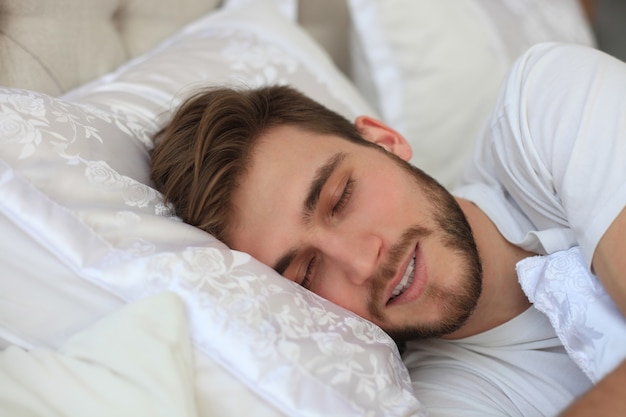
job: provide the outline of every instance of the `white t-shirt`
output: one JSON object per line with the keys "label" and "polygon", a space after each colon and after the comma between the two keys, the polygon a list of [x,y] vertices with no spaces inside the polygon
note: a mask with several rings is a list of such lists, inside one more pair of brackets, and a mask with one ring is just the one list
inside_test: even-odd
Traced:
{"label": "white t-shirt", "polygon": [[408,342],[403,359],[409,370],[417,396],[425,405],[431,417],[446,416],[472,417],[505,416],[555,416],[575,398],[591,387],[591,382],[568,356],[545,315],[531,307],[513,320],[481,334],[454,341],[435,339]]}
{"label": "white t-shirt", "polygon": [[[626,64],[592,49],[575,45],[541,44],[532,48],[518,60],[502,88],[495,111],[477,145],[476,151],[463,179],[453,194],[474,202],[485,212],[509,241],[528,250],[542,254],[549,254],[578,245],[588,268],[599,239],[626,204]],[[485,333],[454,342],[439,340],[410,343],[405,356],[418,396],[430,410],[431,416],[553,416],[589,386],[589,380],[567,355],[545,316],[533,308],[514,319]]]}
{"label": "white t-shirt", "polygon": [[487,214],[507,240],[530,251],[542,254],[548,254],[578,245],[589,267],[599,239],[626,204],[626,64],[597,50],[581,46],[548,43],[534,46],[516,62],[501,90],[496,108],[487,127],[477,144],[473,159],[454,194],[474,202]]}

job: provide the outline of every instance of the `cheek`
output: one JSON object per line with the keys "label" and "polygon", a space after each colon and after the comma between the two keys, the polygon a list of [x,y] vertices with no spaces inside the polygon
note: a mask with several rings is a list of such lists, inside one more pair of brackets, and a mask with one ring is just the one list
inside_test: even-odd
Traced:
{"label": "cheek", "polygon": [[379,179],[370,183],[364,196],[362,203],[364,210],[370,217],[373,216],[389,221],[398,221],[407,220],[407,216],[412,216],[417,208],[413,206],[411,198],[416,191],[407,186],[406,181],[402,181],[398,179],[395,181],[383,181]]}
{"label": "cheek", "polygon": [[337,279],[333,281],[331,276],[327,276],[328,281],[325,282],[317,288],[312,288],[313,292],[325,299],[366,319],[370,319],[370,314],[366,304],[370,294],[367,287],[358,287],[342,285],[342,280]]}

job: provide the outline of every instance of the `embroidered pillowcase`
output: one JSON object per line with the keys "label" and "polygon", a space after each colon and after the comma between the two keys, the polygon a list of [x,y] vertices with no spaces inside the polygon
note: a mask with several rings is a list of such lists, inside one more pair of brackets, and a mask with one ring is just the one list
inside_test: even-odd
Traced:
{"label": "embroidered pillowcase", "polygon": [[[219,364],[269,404],[287,415],[395,416],[420,415],[423,411],[413,393],[408,375],[392,340],[377,327],[295,285],[243,253],[233,251],[209,235],[177,220],[149,181],[149,152],[152,136],[167,119],[174,107],[193,89],[210,84],[253,86],[273,83],[290,84],[348,117],[373,112],[319,48],[305,34],[261,0],[209,14],[181,31],[160,46],[109,75],[59,98],[24,90],[0,88],[0,191],[2,195],[1,214],[49,251],[78,278],[129,302],[163,291],[174,291],[186,304],[193,341],[199,351]],[[16,332],[28,323],[10,323]],[[54,317],[70,324],[75,317]]]}

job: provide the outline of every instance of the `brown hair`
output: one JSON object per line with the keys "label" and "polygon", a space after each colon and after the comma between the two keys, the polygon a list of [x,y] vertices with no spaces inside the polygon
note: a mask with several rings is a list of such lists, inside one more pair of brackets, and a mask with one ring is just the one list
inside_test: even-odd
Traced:
{"label": "brown hair", "polygon": [[345,139],[367,145],[372,145],[363,139],[351,122],[292,88],[284,86],[271,86],[257,89],[237,90],[226,88],[215,88],[199,92],[186,100],[175,113],[169,124],[156,135],[155,146],[152,152],[151,177],[159,191],[164,194],[166,202],[173,204],[177,215],[185,222],[200,228],[228,244],[229,227],[235,214],[232,205],[233,193],[249,165],[256,140],[271,128],[281,125],[292,125],[314,133],[337,135]]}

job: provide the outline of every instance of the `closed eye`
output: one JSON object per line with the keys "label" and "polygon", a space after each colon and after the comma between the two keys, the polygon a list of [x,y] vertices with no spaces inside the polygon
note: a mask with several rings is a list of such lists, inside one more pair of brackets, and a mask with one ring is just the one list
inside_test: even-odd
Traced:
{"label": "closed eye", "polygon": [[308,262],[304,276],[301,282],[301,286],[305,288],[309,289],[312,280],[313,270],[318,257],[314,256]]}
{"label": "closed eye", "polygon": [[346,183],[340,197],[337,201],[332,208],[332,216],[342,213],[341,212],[345,207],[349,201],[352,194],[354,190],[355,185],[355,181],[351,178],[349,178]]}

